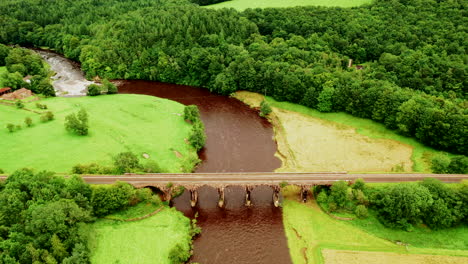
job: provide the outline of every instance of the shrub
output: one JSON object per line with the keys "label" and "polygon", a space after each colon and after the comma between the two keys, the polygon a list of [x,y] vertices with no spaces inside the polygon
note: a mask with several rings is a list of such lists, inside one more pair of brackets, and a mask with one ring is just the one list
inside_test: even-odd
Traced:
{"label": "shrub", "polygon": [[355,213],[358,218],[363,219],[367,218],[368,216],[368,212],[367,208],[363,205],[358,205],[355,210]]}
{"label": "shrub", "polygon": [[163,171],[159,165],[156,161],[151,161],[151,160],[147,162],[142,166],[143,172],[148,173],[159,173]]}
{"label": "shrub", "polygon": [[11,123],[8,123],[6,126],[7,130],[11,133],[15,131],[15,125]]}
{"label": "shrub", "polygon": [[451,160],[450,159],[448,156],[439,154],[433,157],[432,160],[431,168],[434,173],[447,173],[448,171],[448,167],[450,163]]}
{"label": "shrub", "polygon": [[135,190],[130,184],[122,182],[118,182],[110,186],[97,186],[94,188],[91,200],[91,204],[94,210],[94,214],[97,216],[103,216],[111,213],[119,209],[123,208],[129,204],[130,200],[135,194]]}
{"label": "shrub", "polygon": [[94,163],[90,163],[92,164],[86,164],[82,165],[82,164],[75,165],[72,169],[72,173],[75,174],[113,174],[115,171],[115,169],[111,167],[107,167]]}
{"label": "shrub", "polygon": [[185,263],[190,257],[189,249],[184,247],[179,243],[174,246],[169,253],[169,257],[170,263],[176,264]]}
{"label": "shrub", "polygon": [[16,130],[20,130],[21,129],[21,125],[16,125],[15,128],[16,126]]}
{"label": "shrub", "polygon": [[329,212],[335,212],[338,208],[336,203],[332,202],[331,201],[328,205],[328,208]]}
{"label": "shrub", "polygon": [[44,114],[42,114],[40,118],[41,122],[45,122],[50,121],[54,119],[54,114],[50,111],[45,112]]}
{"label": "shrub", "polygon": [[20,109],[24,108],[24,103],[22,101],[18,100],[16,100],[15,105],[18,109]]}
{"label": "shrub", "polygon": [[192,133],[189,138],[189,141],[192,146],[198,151],[202,149],[204,146],[206,142],[206,138],[205,129],[204,125],[200,121],[195,123],[194,124],[192,128]]}
{"label": "shrub", "polygon": [[200,121],[200,115],[198,107],[195,105],[189,105],[184,108],[184,119],[187,120],[191,121],[193,124]]}
{"label": "shrub", "polygon": [[269,104],[264,100],[263,100],[260,105],[260,116],[265,117],[272,112],[272,110]]}
{"label": "shrub", "polygon": [[141,167],[137,156],[131,152],[123,152],[118,154],[113,158],[114,160],[114,165],[117,171],[122,174],[125,173],[138,171]]}
{"label": "shrub", "polygon": [[114,94],[118,93],[118,91],[117,86],[106,79],[105,78],[102,82],[103,86],[102,86],[104,91],[105,90],[107,93],[108,94]]}
{"label": "shrub", "polygon": [[73,113],[65,117],[65,129],[70,132],[72,132],[78,135],[82,135],[83,136],[88,134],[89,127],[88,124],[88,114],[83,108],[79,110],[77,114]]}
{"label": "shrub", "polygon": [[332,185],[329,197],[329,202],[334,202],[338,208],[343,208],[346,204],[349,199],[348,192],[348,186],[347,182],[343,181],[340,181],[336,182]]}
{"label": "shrub", "polygon": [[0,167],[0,174],[4,174],[4,169],[3,171]]}
{"label": "shrub", "polygon": [[31,127],[32,125],[32,119],[30,117],[26,117],[24,123],[25,121],[25,123],[27,127]]}
{"label": "shrub", "polygon": [[91,84],[86,88],[88,89],[87,94],[89,96],[96,96],[101,95],[101,87],[99,85],[95,84]]}
{"label": "shrub", "polygon": [[48,108],[47,105],[44,104],[36,103],[36,107],[40,109],[47,109]]}
{"label": "shrub", "polygon": [[352,186],[352,189],[357,190],[364,190],[365,186],[365,183],[363,179],[361,178],[360,178],[356,180]]}
{"label": "shrub", "polygon": [[320,204],[327,203],[328,200],[328,196],[325,190],[322,190],[317,197],[317,202]]}
{"label": "shrub", "polygon": [[468,157],[464,156],[457,156],[452,158],[448,167],[448,171],[449,173],[462,174],[467,174],[468,172]]}

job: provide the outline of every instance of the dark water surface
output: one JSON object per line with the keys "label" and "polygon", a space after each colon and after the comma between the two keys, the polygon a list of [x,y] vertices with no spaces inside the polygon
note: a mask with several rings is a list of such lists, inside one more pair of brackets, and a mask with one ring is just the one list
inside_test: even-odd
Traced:
{"label": "dark water surface", "polygon": [[206,129],[207,141],[204,149],[199,153],[203,163],[197,168],[196,172],[268,172],[280,167],[282,162],[274,156],[277,148],[276,144],[273,140],[273,130],[271,124],[265,119],[260,117],[257,112],[236,99],[210,93],[207,89],[188,86],[146,81],[121,81],[119,88],[119,93],[145,94],[174,100],[186,105],[194,104],[198,106]]}
{"label": "dark water surface", "polygon": [[218,194],[216,189],[209,187],[203,187],[198,190],[198,205],[194,208],[190,208],[190,196],[188,191],[173,200],[173,205],[187,216],[192,217],[198,212],[197,224],[202,228],[202,233],[194,242],[194,253],[190,262],[198,262],[202,264],[246,264],[250,263],[261,264],[287,264],[291,262],[282,220],[282,210],[273,206],[272,201],[273,190],[269,187],[263,186],[254,188],[251,195],[253,204],[249,207],[245,206],[245,190],[239,186],[225,188],[225,208],[221,209],[217,206]]}
{"label": "dark water surface", "polygon": [[[218,193],[216,189],[209,187],[198,188],[198,205],[194,208],[190,207],[190,193],[186,192],[173,200],[173,205],[187,216],[192,218],[198,213],[197,223],[202,229],[202,233],[194,242],[194,253],[190,261],[206,264],[290,264],[291,262],[283,225],[281,209],[273,206],[272,198],[273,192],[270,187],[257,187],[252,192],[252,206],[245,207],[245,190],[240,187],[228,187],[225,191],[225,209],[218,208]],[[281,166],[280,160],[275,157],[276,143],[272,140],[273,132],[271,124],[266,120],[260,117],[257,112],[236,99],[213,94],[204,89],[187,86],[145,81],[122,81],[119,87],[119,93],[131,93],[151,95],[174,100],[186,105],[194,104],[199,107],[202,119],[206,127],[207,141],[205,148],[199,155],[203,162],[195,172],[261,172],[272,171]]]}

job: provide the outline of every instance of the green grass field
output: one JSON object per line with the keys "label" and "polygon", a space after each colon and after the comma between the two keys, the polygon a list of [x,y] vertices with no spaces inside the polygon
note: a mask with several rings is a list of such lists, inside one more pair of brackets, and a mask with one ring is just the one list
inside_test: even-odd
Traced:
{"label": "green grass field", "polygon": [[2,66],[4,67],[0,67],[0,88],[3,88],[4,87],[3,82],[3,81],[2,77],[3,73],[7,72],[7,70],[6,66]]}
{"label": "green grass field", "polygon": [[353,7],[358,6],[369,3],[373,0],[333,0],[335,1],[327,0],[292,0],[288,1],[282,0],[253,0],[255,1],[247,0],[232,0],[207,6],[209,8],[234,8],[241,11],[250,8],[269,8],[267,7],[276,8],[286,7],[305,6],[326,6]]}
{"label": "green grass field", "polygon": [[[121,222],[112,220],[100,219],[89,227],[90,237],[88,242],[91,252],[91,263],[102,264],[113,264],[117,263],[134,264],[151,264],[155,263],[162,264],[170,264],[168,257],[170,251],[178,242],[184,245],[188,248],[191,240],[190,233],[190,219],[185,217],[182,213],[173,208],[166,208],[153,216],[142,220],[131,222]],[[131,209],[121,212],[128,217],[132,216],[135,217],[141,214],[141,208]]]}
{"label": "green grass field", "polygon": [[[377,232],[370,232],[370,228],[364,228],[356,223],[338,220],[332,218],[323,212],[318,206],[314,200],[310,200],[305,204],[298,201],[299,194],[297,188],[290,186],[284,192],[285,199],[283,205],[283,220],[291,256],[294,264],[318,263],[324,263],[322,252],[323,249],[362,251],[381,252],[392,252],[402,254],[426,254],[437,255],[468,256],[468,250],[463,250],[465,246],[460,244],[460,241],[466,241],[467,229],[456,229],[448,231],[441,231],[435,235],[435,239],[439,241],[444,238],[449,239],[454,242],[447,242],[453,246],[444,248],[436,247],[436,242],[428,242],[424,244],[418,244],[419,247],[410,243],[415,241],[432,240],[431,234],[415,233],[408,233],[402,236],[400,231],[386,230],[380,226],[373,226],[378,229],[380,234],[385,234],[381,238],[373,234]],[[388,241],[396,237],[400,238],[404,243],[407,238],[410,244],[408,247]],[[449,238],[452,234],[455,238]],[[415,239],[410,237],[415,235]]]}
{"label": "green grass field", "polygon": [[356,132],[365,136],[378,139],[389,139],[401,142],[412,147],[413,151],[411,159],[413,162],[413,172],[431,172],[430,165],[430,157],[435,154],[440,152],[424,145],[413,138],[406,137],[398,134],[395,131],[387,129],[384,125],[376,122],[369,119],[359,118],[343,112],[337,113],[322,113],[314,109],[296,104],[285,102],[278,102],[270,97],[266,97],[271,106],[297,112],[314,117],[353,127],[356,128]]}
{"label": "green grass field", "polygon": [[[52,98],[44,99],[38,102],[47,105],[49,110],[55,114],[55,120],[44,123],[40,122],[40,115],[35,113],[0,104],[0,166],[6,173],[10,173],[17,169],[25,167],[50,170],[60,173],[69,173],[72,167],[77,164],[87,164],[93,162],[104,165],[111,165],[113,156],[120,152],[131,151],[138,155],[141,161],[145,162],[142,156],[143,152],[149,154],[149,160],[155,161],[167,172],[180,172],[182,166],[194,167],[187,159],[196,157],[196,151],[184,140],[189,137],[191,126],[183,120],[183,105],[169,100],[141,95],[123,95],[119,94],[93,97],[65,98]],[[65,116],[78,111],[82,106],[89,114],[89,135],[85,136],[74,135],[66,131],[64,127]],[[11,133],[5,128],[8,123],[19,124],[23,127],[15,132]],[[25,117],[31,117],[33,121],[33,126],[29,128],[24,124]],[[26,108],[37,111],[36,102],[26,103]],[[176,151],[182,155],[177,158]]]}

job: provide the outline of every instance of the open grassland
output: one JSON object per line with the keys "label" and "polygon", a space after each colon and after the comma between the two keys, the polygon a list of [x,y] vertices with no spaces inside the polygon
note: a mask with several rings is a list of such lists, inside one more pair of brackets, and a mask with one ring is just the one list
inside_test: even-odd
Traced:
{"label": "open grassland", "polygon": [[302,6],[326,6],[330,7],[334,6],[345,7],[353,7],[363,5],[371,2],[371,0],[307,0],[291,0],[287,1],[283,0],[232,0],[228,1],[207,6],[207,7],[212,8],[234,8],[238,10],[244,10],[248,8],[274,8]]}
{"label": "open grassland", "polygon": [[[410,245],[409,246],[399,245],[388,240],[377,237],[355,226],[347,221],[343,221],[332,218],[323,212],[318,206],[314,200],[310,200],[306,203],[298,202],[299,190],[296,186],[288,186],[283,192],[284,197],[283,210],[283,221],[285,226],[285,230],[292,259],[294,264],[319,263],[385,263],[387,257],[393,259],[395,255],[381,254],[382,261],[370,262],[333,262],[329,256],[329,251],[323,254],[323,250],[345,250],[357,252],[367,258],[366,252],[391,252],[404,259],[408,256],[410,261],[416,254],[431,255],[443,255],[460,256],[455,260],[464,262],[468,261],[468,251],[464,250],[455,250],[432,248],[423,248]],[[440,256],[440,261],[450,261],[452,257],[445,258],[444,256]],[[370,257],[374,257],[374,253],[372,253]]]}
{"label": "open grassland", "polygon": [[3,88],[5,85],[4,86],[3,81],[2,77],[3,73],[7,72],[7,70],[6,66],[2,66],[4,67],[0,67],[0,88]]}
{"label": "open grassland", "polygon": [[[91,263],[102,264],[127,263],[130,264],[151,264],[155,263],[162,264],[170,264],[168,257],[171,250],[178,244],[182,244],[188,246],[191,240],[190,231],[191,227],[190,220],[174,208],[167,207],[155,215],[142,220],[131,222],[123,222],[105,219],[101,219],[91,225],[88,231],[91,235],[89,242],[91,253]],[[125,213],[125,217],[136,217],[141,215],[140,208],[133,211]],[[110,215],[115,217],[123,215]]]}
{"label": "open grassland", "polygon": [[371,139],[381,139],[392,140],[411,147],[412,149],[411,161],[413,162],[412,170],[415,172],[430,172],[430,160],[433,155],[440,152],[426,146],[414,139],[397,134],[395,131],[387,129],[384,125],[373,121],[369,119],[354,117],[348,114],[340,112],[341,113],[322,113],[316,110],[303,106],[285,102],[278,102],[268,96],[267,100],[271,105],[275,107],[300,113],[316,118],[329,121],[351,127],[355,129],[357,133],[368,137]]}
{"label": "open grassland", "polygon": [[[278,157],[282,159],[284,165],[277,171],[335,171],[366,172],[382,172],[403,171],[410,172],[414,168],[412,159],[413,149],[410,145],[402,143],[394,139],[371,137],[357,132],[358,123],[346,124],[310,115],[301,108],[297,109],[293,107],[283,109],[283,103],[279,103],[270,98],[266,98],[274,111],[268,116],[274,127],[276,140],[278,144]],[[247,92],[238,92],[235,97],[252,106],[257,108],[263,99],[263,95]]]}
{"label": "open grassland", "polygon": [[[52,111],[56,118],[49,122],[41,123],[39,114],[9,106],[0,104],[0,163],[0,167],[8,173],[23,167],[51,170],[57,172],[69,172],[74,165],[79,164],[97,163],[103,165],[111,165],[113,156],[120,152],[131,151],[139,156],[143,163],[142,154],[147,153],[150,157],[147,161],[156,161],[164,171],[173,172],[180,172],[183,166],[194,167],[189,161],[189,157],[196,158],[196,151],[184,141],[189,137],[191,126],[183,120],[183,105],[169,100],[141,95],[118,95],[91,97],[67,98],[51,98],[25,104],[26,108],[39,112],[43,111],[36,108],[35,104],[39,102],[48,106],[47,111]],[[64,127],[65,117],[71,113],[77,113],[82,107],[88,112],[89,120],[89,136],[80,136],[67,132]],[[5,128],[8,123],[18,124],[23,127],[19,130],[11,133]],[[24,121],[27,116],[33,119],[32,127],[26,127]]]}
{"label": "open grassland", "polygon": [[438,264],[465,264],[468,258],[448,256],[426,255],[413,255],[401,254],[386,252],[369,252],[345,250],[332,250],[326,249],[322,251],[324,259],[324,263],[329,264],[340,264],[344,263],[351,264],[374,263],[385,264],[404,263],[419,264],[437,263]]}

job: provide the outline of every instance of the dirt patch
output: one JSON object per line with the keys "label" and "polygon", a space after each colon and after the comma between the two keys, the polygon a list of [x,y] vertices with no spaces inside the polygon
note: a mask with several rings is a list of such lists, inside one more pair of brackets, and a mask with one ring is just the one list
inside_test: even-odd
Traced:
{"label": "dirt patch", "polygon": [[354,264],[370,263],[389,264],[400,263],[423,264],[461,264],[468,263],[468,258],[466,257],[443,256],[437,255],[421,255],[401,254],[386,252],[370,252],[362,251],[340,250],[323,249],[322,252],[325,264],[339,264],[343,263]]}
{"label": "dirt patch", "polygon": [[[373,139],[357,133],[355,128],[332,122],[295,112],[273,107],[273,111],[268,117],[274,126],[275,136],[278,146],[277,156],[283,161],[283,166],[276,171],[286,171],[290,172],[299,171],[331,171],[372,172],[411,171],[413,164],[411,160],[412,150],[410,146],[393,140],[381,139]],[[263,95],[247,92],[238,92],[235,97],[253,107],[258,107],[263,99]]]}

